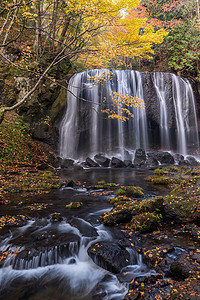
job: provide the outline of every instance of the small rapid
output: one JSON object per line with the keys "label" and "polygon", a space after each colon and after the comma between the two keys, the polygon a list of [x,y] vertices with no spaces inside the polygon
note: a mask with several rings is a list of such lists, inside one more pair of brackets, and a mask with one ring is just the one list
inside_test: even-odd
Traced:
{"label": "small rapid", "polygon": [[[71,300],[80,299],[101,299],[105,300],[114,299],[123,299],[127,291],[129,281],[136,275],[147,273],[147,267],[142,263],[140,255],[131,249],[127,249],[130,253],[130,257],[134,257],[137,261],[136,265],[129,266],[122,270],[119,275],[120,281],[118,277],[95,263],[88,254],[89,247],[95,243],[100,242],[105,242],[112,243],[113,239],[112,235],[103,225],[93,226],[88,222],[80,218],[73,218],[73,222],[74,226],[65,219],[60,222],[53,222],[49,219],[42,219],[29,220],[27,224],[12,231],[8,237],[2,239],[0,246],[0,253],[7,253],[7,258],[1,263],[0,276],[0,299],[7,299],[67,299]],[[125,276],[129,273],[129,278]]]}

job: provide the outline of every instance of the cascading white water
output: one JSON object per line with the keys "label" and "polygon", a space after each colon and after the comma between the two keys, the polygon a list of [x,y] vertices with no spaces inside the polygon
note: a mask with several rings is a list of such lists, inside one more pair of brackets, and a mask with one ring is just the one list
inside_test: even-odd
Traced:
{"label": "cascading white water", "polygon": [[155,72],[153,75],[153,80],[156,91],[157,96],[159,100],[160,110],[160,128],[161,144],[161,148],[164,149],[170,149],[169,131],[168,122],[168,118],[166,100],[166,88],[165,84],[164,75],[163,73]]}
{"label": "cascading white water", "polygon": [[[110,155],[115,155],[124,160],[124,152],[126,149],[133,151],[139,147],[149,151],[152,147],[154,148],[177,152],[184,155],[189,154],[198,154],[199,150],[199,144],[197,119],[194,95],[189,81],[173,74],[155,73],[148,74],[136,71],[119,71],[103,69],[101,70],[89,70],[74,75],[70,80],[68,88],[68,107],[60,127],[60,157],[64,158],[83,159],[101,152]],[[137,97],[145,102],[146,109],[136,108],[130,108],[131,113],[135,116],[125,122],[109,119],[106,114],[101,114],[101,109],[112,109],[112,94],[116,92],[125,95],[127,94],[132,96]],[[154,128],[159,128],[160,136],[153,132]],[[104,81],[97,81],[104,75]]]}
{"label": "cascading white water", "polygon": [[[103,241],[112,242],[112,235],[101,225],[94,227],[89,223],[84,220],[77,218],[81,223],[80,228],[85,224],[95,232],[94,236],[88,235],[87,237],[86,231],[83,236],[79,230],[65,221],[58,223],[52,223],[48,220],[46,226],[37,225],[37,222],[29,221],[27,225],[18,229],[14,230],[10,237],[3,239],[0,243],[0,252],[6,251],[8,255],[0,269],[0,298],[10,293],[16,291],[16,295],[23,289],[31,290],[36,299],[67,299],[71,300],[86,299],[92,299],[100,293],[102,300],[109,300],[114,299],[122,300],[127,292],[128,283],[134,277],[143,275],[147,275],[151,272],[141,260],[141,256],[134,250],[128,247],[126,251],[130,251],[130,263],[129,268],[125,273],[125,267],[120,276],[124,279],[122,284],[116,276],[95,264],[88,254],[88,248],[93,244],[99,241]],[[30,229],[30,236],[41,235],[47,231],[49,237],[53,232],[58,236],[64,234],[63,237],[71,239],[76,238],[78,242],[73,241],[60,245],[60,244],[38,248],[33,246],[25,245],[21,247],[14,245],[15,239],[20,236],[20,233],[27,234]],[[131,257],[136,264],[131,265]],[[130,278],[126,279],[126,273]],[[12,297],[8,296],[9,300]]]}

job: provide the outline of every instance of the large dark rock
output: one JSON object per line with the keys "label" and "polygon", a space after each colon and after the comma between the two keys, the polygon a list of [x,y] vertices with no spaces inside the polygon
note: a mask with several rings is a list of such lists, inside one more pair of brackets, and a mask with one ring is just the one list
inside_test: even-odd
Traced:
{"label": "large dark rock", "polygon": [[138,149],[136,149],[134,161],[134,166],[139,167],[144,166],[146,161],[146,155],[145,150],[144,150],[140,148]]}
{"label": "large dark rock", "polygon": [[168,152],[150,152],[147,154],[148,158],[153,158],[160,162],[162,164],[170,165],[175,163],[174,157]]}
{"label": "large dark rock", "polygon": [[95,160],[100,166],[105,167],[109,167],[110,161],[110,159],[106,157],[101,154],[96,154],[94,158]]}
{"label": "large dark rock", "polygon": [[180,154],[176,153],[178,154],[176,154],[173,156],[175,160],[176,163],[180,165],[184,163],[184,156]]}
{"label": "large dark rock", "polygon": [[189,165],[194,166],[198,166],[199,164],[199,162],[194,158],[196,157],[191,156],[187,156],[186,158],[189,163]]}
{"label": "large dark rock", "polygon": [[121,168],[125,167],[125,165],[122,160],[119,159],[115,157],[112,157],[111,163],[111,167],[114,168]]}
{"label": "large dark rock", "polygon": [[136,264],[137,262],[137,256],[135,251],[134,250],[128,251],[126,245],[123,245],[123,243],[100,242],[93,245],[88,249],[88,253],[95,263],[101,267],[111,272],[115,273],[119,273],[123,267],[126,267],[127,265]]}
{"label": "large dark rock", "polygon": [[171,264],[170,269],[172,277],[176,278],[177,279],[181,279],[183,280],[189,277],[190,273],[190,269],[188,265],[188,262],[182,257],[179,258]]}
{"label": "large dark rock", "polygon": [[69,224],[72,225],[72,226],[77,228],[83,236],[88,237],[95,237],[95,239],[98,235],[96,228],[95,228],[88,222],[82,219],[73,217],[72,219],[68,220]]}
{"label": "large dark rock", "polygon": [[99,167],[99,164],[95,162],[95,161],[88,157],[87,159],[86,157],[86,162],[87,166],[92,167]]}
{"label": "large dark rock", "polygon": [[124,160],[124,163],[125,167],[129,168],[128,167],[134,168],[132,167],[134,167],[131,160]]}
{"label": "large dark rock", "polygon": [[159,164],[156,158],[152,157],[149,157],[148,155],[146,162],[146,166],[149,167],[157,167]]}
{"label": "large dark rock", "polygon": [[74,162],[74,160],[70,159],[62,159],[60,164],[61,166],[61,168],[68,168],[72,166],[73,166]]}

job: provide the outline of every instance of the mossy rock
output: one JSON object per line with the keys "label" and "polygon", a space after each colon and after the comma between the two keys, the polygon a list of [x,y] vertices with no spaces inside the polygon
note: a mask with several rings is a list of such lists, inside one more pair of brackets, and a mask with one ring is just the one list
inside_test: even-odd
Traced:
{"label": "mossy rock", "polygon": [[142,233],[146,233],[151,232],[157,229],[161,221],[161,216],[154,213],[148,212],[134,216],[133,217],[131,221],[131,226],[134,231],[137,231]]}
{"label": "mossy rock", "polygon": [[200,204],[199,200],[200,194],[200,190],[197,185],[198,184],[194,185],[184,182],[184,184],[182,184],[173,189],[170,194],[165,197],[164,200],[164,206],[165,218],[168,219],[174,219],[178,222],[184,223],[184,224],[192,222],[199,222],[200,220]]}
{"label": "mossy rock", "polygon": [[163,209],[163,202],[164,200],[162,196],[157,196],[157,197],[145,200],[142,200],[139,205],[139,211],[140,213],[145,212],[153,212],[157,213],[162,211]]}
{"label": "mossy rock", "polygon": [[77,209],[82,207],[83,205],[83,203],[81,202],[71,202],[70,204],[66,205],[66,208],[71,209]]}
{"label": "mossy rock", "polygon": [[115,198],[110,198],[110,200],[114,206],[113,209],[107,212],[103,215],[102,220],[105,225],[112,225],[130,221],[132,217],[138,214],[144,213],[146,212],[157,213],[161,213],[163,210],[163,197],[159,196],[154,198],[142,200],[142,201],[133,200],[129,198],[123,196],[119,196]]}
{"label": "mossy rock", "polygon": [[100,189],[110,189],[115,188],[120,185],[116,184],[117,183],[107,183],[103,180],[99,181],[98,180],[98,184],[90,187],[90,189],[95,189],[93,190]]}
{"label": "mossy rock", "polygon": [[171,184],[173,180],[172,179],[168,177],[163,175],[164,176],[150,175],[152,176],[147,176],[149,177],[145,178],[146,181],[151,182],[154,184],[159,185],[167,185]]}
{"label": "mossy rock", "polygon": [[129,202],[121,203],[120,203],[114,207],[114,208],[107,212],[103,215],[102,220],[105,225],[113,225],[125,222],[129,222],[132,218],[133,214],[136,214],[138,210],[139,204],[139,202],[137,201],[127,201]]}
{"label": "mossy rock", "polygon": [[115,206],[121,204],[125,202],[132,201],[132,198],[124,196],[118,196],[113,198],[109,197],[108,200],[108,202],[114,205]]}
{"label": "mossy rock", "polygon": [[120,189],[116,191],[116,195],[119,196],[133,197],[140,198],[144,197],[144,193],[142,192],[142,188],[141,188],[137,186],[124,186],[126,187],[121,187]]}

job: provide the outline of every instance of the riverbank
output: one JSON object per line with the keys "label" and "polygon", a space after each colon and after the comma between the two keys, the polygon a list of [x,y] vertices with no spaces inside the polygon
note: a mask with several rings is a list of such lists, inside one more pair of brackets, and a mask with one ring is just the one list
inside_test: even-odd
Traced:
{"label": "riverbank", "polygon": [[[61,243],[63,247],[75,238],[71,233],[67,239],[60,233],[55,232],[54,223],[59,229],[70,222],[70,226],[75,226],[75,218],[82,219],[77,229],[82,232],[85,220],[90,224],[100,224],[104,222],[107,231],[119,237],[113,242],[98,242],[93,244],[88,250],[89,256],[104,269],[119,271],[119,264],[124,267],[117,276],[121,282],[126,279],[130,284],[128,293],[120,299],[165,299],[197,299],[200,292],[200,238],[199,219],[200,195],[199,180],[200,172],[199,168],[183,167],[159,168],[154,171],[127,169],[87,169],[75,168],[59,171],[55,170],[52,163],[54,158],[53,154],[37,143],[33,142],[15,114],[11,114],[5,122],[4,128],[1,127],[1,149],[0,194],[1,216],[0,221],[1,243],[5,243],[11,232],[15,235],[15,231],[30,226],[30,231],[23,237],[12,238],[10,242],[26,249],[23,253],[21,248],[16,251],[7,247],[1,249],[0,258],[1,267],[10,257],[15,256],[29,262]],[[143,257],[144,266],[137,261],[138,268],[145,268],[145,273],[140,272],[139,276],[128,268],[129,262],[123,257],[127,257],[126,247]],[[40,223],[46,226],[44,230],[31,241],[29,234],[41,226]],[[28,283],[25,287],[21,286],[19,295],[30,294]],[[117,266],[115,257],[105,263],[106,257],[111,257],[114,250],[118,252]],[[13,293],[9,288],[6,292],[17,299],[16,286]],[[36,286],[31,283],[34,293],[38,293]],[[89,231],[93,235],[95,231],[92,226]],[[101,294],[98,299],[104,299],[104,294]],[[126,188],[133,185],[137,187]],[[32,228],[32,223],[37,225]],[[47,261],[47,266],[52,264]],[[11,137],[11,132],[15,135]],[[77,267],[77,272],[81,271]]]}

